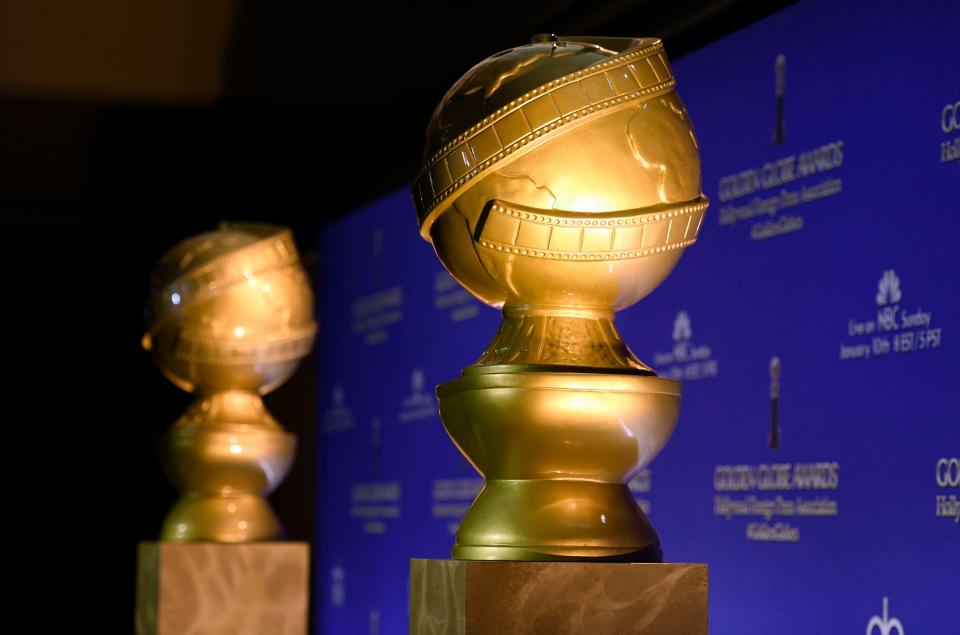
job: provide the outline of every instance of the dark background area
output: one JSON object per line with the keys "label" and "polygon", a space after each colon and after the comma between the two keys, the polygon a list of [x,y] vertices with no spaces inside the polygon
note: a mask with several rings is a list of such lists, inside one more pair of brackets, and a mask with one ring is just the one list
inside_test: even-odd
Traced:
{"label": "dark background area", "polygon": [[[526,42],[536,33],[660,36],[673,60],[790,2],[611,0],[535,2],[341,4],[217,0],[223,18],[158,22],[149,11],[165,12],[163,3],[148,2],[112,23],[103,20],[119,2],[92,3],[60,20],[56,2],[16,9],[0,0],[0,38],[27,22],[20,45],[0,45],[0,206],[6,222],[4,264],[9,275],[5,304],[15,381],[10,408],[27,412],[11,419],[11,444],[30,463],[28,485],[16,485],[27,515],[44,539],[59,541],[63,559],[89,559],[96,568],[98,602],[82,620],[106,634],[132,631],[137,540],[153,539],[176,493],[162,475],[155,450],[159,438],[190,400],[161,376],[139,344],[150,269],[165,251],[184,237],[211,229],[222,219],[253,219],[292,226],[307,268],[313,275],[319,226],[411,180],[419,167],[423,134],[435,104],[464,71],[488,55]],[[266,398],[268,409],[300,439],[295,468],[271,499],[293,540],[311,540],[314,532],[314,369],[318,361],[310,357],[288,383]],[[177,60],[189,70],[189,41],[203,42],[217,72],[195,81],[152,81],[151,69],[165,68],[164,49],[147,45],[141,72],[124,49],[107,46],[118,29],[129,42],[159,41],[180,44]],[[227,24],[223,45],[213,51],[201,26]],[[120,78],[110,74],[114,64],[131,70]],[[30,29],[60,44],[48,48]],[[48,568],[33,571],[38,580],[49,580]],[[418,240],[411,212],[409,240]]]}

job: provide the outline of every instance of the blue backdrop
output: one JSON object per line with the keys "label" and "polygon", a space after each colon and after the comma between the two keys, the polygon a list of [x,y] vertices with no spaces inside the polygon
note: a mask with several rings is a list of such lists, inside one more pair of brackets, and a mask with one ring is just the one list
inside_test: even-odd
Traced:
{"label": "blue backdrop", "polygon": [[[865,633],[879,635],[960,633],[955,609],[960,595],[960,393],[957,389],[960,328],[957,249],[960,225],[960,57],[956,34],[960,13],[956,2],[843,3],[808,0],[674,62],[679,89],[696,127],[703,155],[703,189],[712,202],[700,237],[661,288],[617,319],[630,348],[663,375],[683,379],[684,393],[678,430],[663,452],[631,486],[660,533],[667,561],[709,563],[711,632],[717,633]],[[444,434],[432,391],[478,357],[500,323],[498,312],[473,300],[446,274],[428,244],[419,239],[410,195],[403,189],[322,230],[321,304],[318,532],[315,542],[315,603],[322,633],[406,633],[408,558],[448,557],[457,522],[482,483]],[[771,359],[779,359],[780,448],[771,450]],[[783,95],[779,125],[775,86],[779,55]]]}

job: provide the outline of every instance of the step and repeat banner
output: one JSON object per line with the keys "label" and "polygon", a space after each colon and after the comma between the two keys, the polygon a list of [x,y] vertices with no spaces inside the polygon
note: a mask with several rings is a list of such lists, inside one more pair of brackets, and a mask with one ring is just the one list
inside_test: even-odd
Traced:
{"label": "step and repeat banner", "polygon": [[[709,563],[711,631],[717,633],[920,635],[960,633],[956,607],[960,592],[960,199],[960,53],[956,36],[960,12],[956,3],[838,3],[810,0],[791,7],[674,63],[679,89],[698,132],[703,161],[703,190],[712,201],[700,238],[657,292],[617,317],[620,331],[635,353],[664,376],[683,380],[684,392],[679,423],[671,442],[630,487],[658,530],[667,561]],[[498,312],[475,301],[452,280],[418,232],[409,193],[403,189],[322,230],[319,445],[319,503],[314,598],[321,633],[406,633],[408,558],[448,558],[457,523],[483,483],[446,436],[438,416],[433,389],[479,357],[501,320]]]}

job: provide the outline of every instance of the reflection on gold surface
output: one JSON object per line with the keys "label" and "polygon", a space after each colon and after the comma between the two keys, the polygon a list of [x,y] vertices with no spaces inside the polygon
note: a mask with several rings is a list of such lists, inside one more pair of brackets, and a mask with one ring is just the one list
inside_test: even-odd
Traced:
{"label": "reflection on gold surface", "polygon": [[501,52],[476,65],[447,92],[428,126],[423,168],[413,187],[421,233],[456,280],[479,299],[502,310],[505,319],[490,345],[461,378],[437,387],[441,416],[451,438],[488,482],[462,521],[453,553],[459,559],[526,560],[605,559],[644,561],[661,559],[658,536],[631,496],[625,484],[654,458],[672,434],[679,410],[680,383],[660,378],[631,352],[614,327],[615,312],[627,308],[653,291],[673,269],[685,248],[696,240],[708,202],[701,193],[699,149],[659,39],[536,36],[531,44]]}
{"label": "reflection on gold surface", "polygon": [[161,533],[163,540],[188,541],[244,542],[277,538],[283,530],[264,497],[282,481],[292,464],[296,440],[267,412],[260,397],[285,382],[311,349],[316,329],[313,317],[313,297],[290,232],[280,227],[248,224],[224,225],[218,230],[184,240],[165,254],[152,273],[148,331],[142,340],[164,375],[179,387],[197,396],[166,437],[164,465],[182,495],[166,518]]}

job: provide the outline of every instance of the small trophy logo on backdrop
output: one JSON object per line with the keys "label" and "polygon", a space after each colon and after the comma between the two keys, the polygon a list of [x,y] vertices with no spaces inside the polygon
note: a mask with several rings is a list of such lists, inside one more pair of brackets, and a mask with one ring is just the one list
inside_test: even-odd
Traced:
{"label": "small trophy logo on backdrop", "polygon": [[381,422],[378,417],[373,417],[370,426],[370,474],[372,478],[376,478],[380,476],[381,471],[382,455]]}
{"label": "small trophy logo on backdrop", "polygon": [[783,145],[785,141],[784,116],[785,73],[786,71],[786,56],[780,53],[775,60],[775,84],[776,106],[776,122],[773,145],[778,146]]}
{"label": "small trophy logo on backdrop", "polygon": [[773,450],[780,448],[779,399],[780,401],[780,383],[781,363],[779,357],[775,356],[771,358],[769,367],[770,377],[771,421],[770,422],[770,431],[768,439],[768,447]]}

